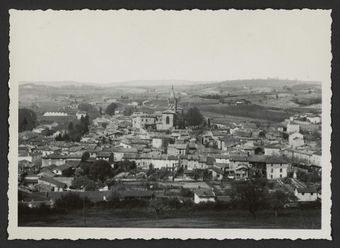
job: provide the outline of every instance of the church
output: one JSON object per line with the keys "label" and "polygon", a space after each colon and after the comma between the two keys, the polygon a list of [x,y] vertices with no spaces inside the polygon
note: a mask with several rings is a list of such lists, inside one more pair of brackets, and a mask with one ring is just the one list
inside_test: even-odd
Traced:
{"label": "church", "polygon": [[162,112],[161,119],[157,124],[157,130],[168,130],[175,126],[175,124],[176,116],[181,113],[181,109],[178,108],[178,99],[176,96],[174,89],[173,85],[170,91],[170,95],[168,99],[168,109]]}
{"label": "church", "polygon": [[178,108],[178,99],[175,94],[174,87],[172,86],[168,100],[168,109],[160,113],[150,115],[150,114],[146,115],[145,113],[136,113],[134,114],[132,123],[134,128],[146,128],[152,126],[154,126],[157,130],[161,131],[165,131],[170,129],[174,127],[176,122],[176,116],[182,113],[182,109]]}

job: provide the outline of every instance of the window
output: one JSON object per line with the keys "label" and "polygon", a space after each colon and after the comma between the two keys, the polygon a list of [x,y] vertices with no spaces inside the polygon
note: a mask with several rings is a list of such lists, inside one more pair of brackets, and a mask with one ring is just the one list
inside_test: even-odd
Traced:
{"label": "window", "polygon": [[280,178],[282,178],[282,174],[280,174]]}
{"label": "window", "polygon": [[271,173],[273,173],[273,169],[271,169]]}
{"label": "window", "polygon": [[169,116],[166,116],[166,124],[169,124],[170,123],[170,119]]}
{"label": "window", "polygon": [[314,193],[310,193],[312,197],[313,194]]}
{"label": "window", "polygon": [[280,172],[282,172],[282,168],[280,168]]}

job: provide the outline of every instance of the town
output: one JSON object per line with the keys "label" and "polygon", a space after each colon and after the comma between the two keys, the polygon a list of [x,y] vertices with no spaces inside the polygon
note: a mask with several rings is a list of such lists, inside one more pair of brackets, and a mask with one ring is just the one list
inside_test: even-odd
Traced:
{"label": "town", "polygon": [[[167,86],[160,95],[150,88],[145,92],[152,97],[135,100],[127,95],[113,99],[105,98],[100,103],[86,102],[77,95],[67,94],[62,108],[42,112],[37,102],[19,109],[18,186],[18,199],[19,213],[45,207],[52,209],[84,208],[85,198],[89,209],[94,204],[133,208],[136,204],[152,210],[159,219],[168,209],[186,206],[197,208],[225,206],[227,208],[246,209],[253,216],[263,209],[268,208],[277,216],[282,209],[320,207],[322,162],[321,155],[321,114],[307,110],[293,114],[287,114],[282,120],[276,121],[276,112],[266,118],[275,118],[269,122],[264,122],[242,118],[229,118],[230,113],[219,115],[206,114],[209,104],[203,105],[188,104],[181,100],[190,96],[173,86]],[[230,109],[251,109],[246,114],[250,116],[256,112],[265,98],[269,102],[284,100],[292,90],[283,87],[282,92],[276,90],[257,94],[252,92],[253,97],[258,96],[257,101],[258,107],[242,93],[235,97],[228,95],[222,99],[219,93],[200,95],[201,101],[215,101],[217,107],[226,105]],[[254,105],[257,109],[252,111]]]}

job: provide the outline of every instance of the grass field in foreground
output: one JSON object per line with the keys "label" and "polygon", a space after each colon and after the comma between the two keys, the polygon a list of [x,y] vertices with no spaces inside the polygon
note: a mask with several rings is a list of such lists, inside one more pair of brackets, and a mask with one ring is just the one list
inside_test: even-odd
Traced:
{"label": "grass field in foreground", "polygon": [[158,216],[152,211],[145,209],[113,209],[91,208],[84,211],[80,210],[72,211],[66,214],[62,214],[46,216],[37,216],[29,215],[19,216],[19,226],[74,227],[118,227],[151,228],[244,228],[267,229],[275,229],[279,228],[286,229],[321,229],[321,213],[320,209],[290,209],[282,210],[278,217],[275,217],[272,211],[259,211],[254,219],[247,211],[235,210],[221,210],[217,211],[207,210],[186,211],[180,210],[166,211]]}

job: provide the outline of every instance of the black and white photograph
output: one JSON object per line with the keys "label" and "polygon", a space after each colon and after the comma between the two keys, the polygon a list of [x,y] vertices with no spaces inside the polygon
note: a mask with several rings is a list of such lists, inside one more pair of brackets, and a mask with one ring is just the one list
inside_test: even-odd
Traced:
{"label": "black and white photograph", "polygon": [[9,215],[9,239],[77,239],[100,238],[110,239],[141,238],[212,238],[219,239],[238,238],[267,239],[272,238],[301,239],[319,238],[331,239],[331,220],[331,155],[330,151],[331,121],[331,10],[225,10],[143,11],[117,10],[29,11],[12,9],[10,13],[10,70]]}

